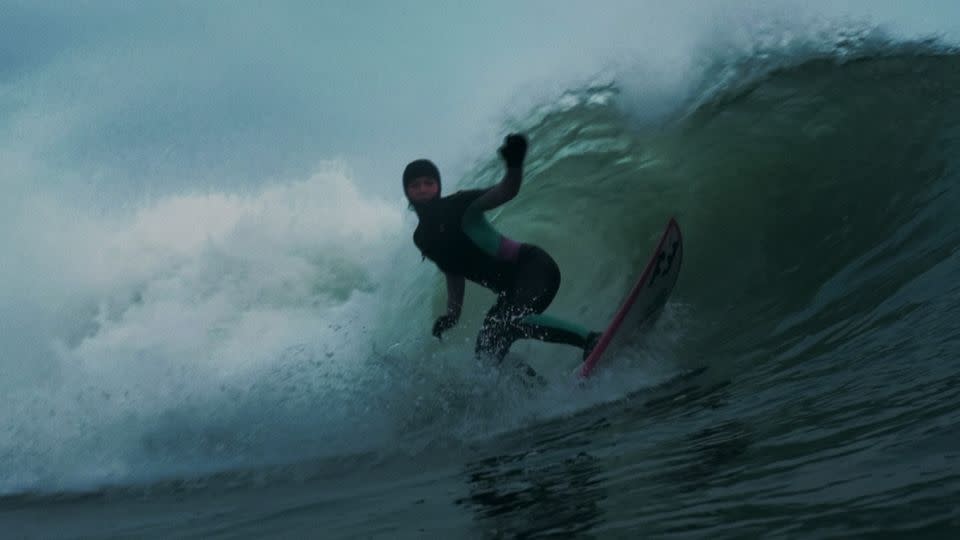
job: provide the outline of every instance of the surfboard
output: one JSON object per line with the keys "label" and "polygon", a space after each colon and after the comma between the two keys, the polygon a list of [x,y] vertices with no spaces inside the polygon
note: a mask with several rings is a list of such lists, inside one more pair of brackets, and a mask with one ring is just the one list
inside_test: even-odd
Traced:
{"label": "surfboard", "polygon": [[622,302],[591,353],[583,362],[578,372],[579,378],[587,378],[594,372],[602,358],[609,356],[624,345],[627,340],[639,330],[653,323],[661,312],[676,283],[680,271],[683,255],[683,246],[681,230],[675,218],[671,217],[654,251],[640,276]]}

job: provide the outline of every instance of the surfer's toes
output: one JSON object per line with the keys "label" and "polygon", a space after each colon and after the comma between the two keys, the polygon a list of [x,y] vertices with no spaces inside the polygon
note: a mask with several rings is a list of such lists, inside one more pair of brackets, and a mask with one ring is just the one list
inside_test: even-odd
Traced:
{"label": "surfer's toes", "polygon": [[585,361],[596,346],[602,334],[599,332],[590,332],[587,337],[585,346],[583,352],[583,360]]}

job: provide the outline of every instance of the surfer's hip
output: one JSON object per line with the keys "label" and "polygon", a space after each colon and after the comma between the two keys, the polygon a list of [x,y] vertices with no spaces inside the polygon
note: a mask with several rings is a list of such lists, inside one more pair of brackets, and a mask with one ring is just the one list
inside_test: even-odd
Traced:
{"label": "surfer's hip", "polygon": [[558,288],[561,278],[561,274],[558,264],[548,252],[537,245],[524,243],[520,246],[516,263],[510,282],[502,294],[511,295],[516,293],[521,289],[531,290],[554,291]]}
{"label": "surfer's hip", "polygon": [[517,271],[528,270],[551,270],[555,268],[559,273],[559,267],[554,258],[544,249],[537,245],[528,243],[522,243],[518,249],[517,266]]}

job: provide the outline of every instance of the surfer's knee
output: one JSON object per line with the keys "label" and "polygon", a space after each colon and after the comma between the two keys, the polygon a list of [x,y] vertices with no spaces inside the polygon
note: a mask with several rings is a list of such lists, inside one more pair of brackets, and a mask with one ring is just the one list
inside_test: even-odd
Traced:
{"label": "surfer's knee", "polygon": [[478,360],[482,362],[487,362],[495,364],[499,364],[506,355],[509,350],[510,344],[504,342],[496,336],[479,336],[475,348],[475,355]]}
{"label": "surfer's knee", "polygon": [[477,337],[475,348],[475,355],[481,359],[490,359],[497,363],[503,360],[513,343],[519,338],[518,327],[512,323],[512,317],[506,317],[505,320],[498,319],[489,321],[482,327]]}

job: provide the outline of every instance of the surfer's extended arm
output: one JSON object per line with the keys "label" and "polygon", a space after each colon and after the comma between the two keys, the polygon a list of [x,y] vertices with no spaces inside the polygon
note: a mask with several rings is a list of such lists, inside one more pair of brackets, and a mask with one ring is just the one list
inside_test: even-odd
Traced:
{"label": "surfer's extended arm", "polygon": [[513,199],[518,193],[522,182],[523,172],[523,164],[527,148],[527,141],[524,135],[518,134],[511,134],[506,137],[504,143],[499,149],[499,153],[506,164],[507,168],[506,174],[501,181],[471,204],[471,210],[477,210],[483,212],[497,207]]}
{"label": "surfer's extended arm", "polygon": [[433,327],[432,334],[440,340],[442,334],[454,326],[458,322],[461,312],[465,289],[465,277],[447,273],[444,274],[446,278],[447,290],[447,313],[437,318]]}

